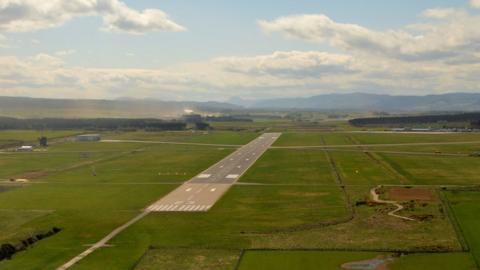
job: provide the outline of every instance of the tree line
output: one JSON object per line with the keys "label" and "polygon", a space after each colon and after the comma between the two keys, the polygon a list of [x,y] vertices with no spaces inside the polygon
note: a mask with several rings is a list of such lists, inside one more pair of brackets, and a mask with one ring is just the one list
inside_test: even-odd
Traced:
{"label": "tree line", "polygon": [[480,113],[462,113],[460,114],[452,114],[430,115],[408,116],[386,117],[357,118],[349,120],[350,124],[355,126],[376,125],[403,124],[423,124],[427,123],[450,122],[470,122],[472,127],[476,127],[480,126]]}
{"label": "tree line", "polygon": [[177,121],[175,120],[169,121],[157,119],[137,119],[115,118],[74,119],[54,118],[38,118],[24,119],[5,117],[0,117],[0,130],[11,129],[86,129],[105,130],[128,129],[138,129],[161,130],[182,130],[186,129],[186,123],[182,121]]}

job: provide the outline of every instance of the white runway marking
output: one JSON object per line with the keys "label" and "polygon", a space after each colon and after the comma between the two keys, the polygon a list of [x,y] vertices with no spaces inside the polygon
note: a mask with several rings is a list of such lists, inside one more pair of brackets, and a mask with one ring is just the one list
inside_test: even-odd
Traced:
{"label": "white runway marking", "polygon": [[217,189],[215,188],[213,188],[209,191],[213,192]]}
{"label": "white runway marking", "polygon": [[230,174],[225,177],[228,179],[234,179],[238,178],[239,175],[237,174]]}
{"label": "white runway marking", "polygon": [[196,177],[198,178],[208,178],[212,175],[210,174],[201,174]]}
{"label": "white runway marking", "polygon": [[186,191],[188,192],[192,190],[192,188],[187,188]]}

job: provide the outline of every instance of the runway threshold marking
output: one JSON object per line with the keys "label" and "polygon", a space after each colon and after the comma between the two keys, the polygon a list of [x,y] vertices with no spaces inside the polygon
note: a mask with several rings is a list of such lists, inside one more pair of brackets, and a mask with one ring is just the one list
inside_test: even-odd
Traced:
{"label": "runway threshold marking", "polygon": [[[174,211],[206,211],[241,177],[275,141],[281,135],[278,133],[265,133],[237,150],[190,180],[186,182],[180,187],[163,197],[153,204],[170,204],[174,201],[186,201],[185,205],[209,205],[209,207],[193,207],[189,206],[176,208]],[[163,211],[149,207],[148,209],[157,212]],[[190,192],[190,195],[186,195]]]}

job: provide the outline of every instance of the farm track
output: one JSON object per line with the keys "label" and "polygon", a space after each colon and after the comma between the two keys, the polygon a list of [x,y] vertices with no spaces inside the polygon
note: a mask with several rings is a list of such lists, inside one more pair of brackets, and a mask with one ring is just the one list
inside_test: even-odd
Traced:
{"label": "farm track", "polygon": [[388,215],[394,217],[410,221],[415,221],[415,219],[395,214],[398,212],[404,209],[404,208],[402,205],[395,201],[391,201],[383,200],[379,198],[379,194],[375,190],[381,186],[377,186],[379,187],[372,188],[370,192],[372,197],[372,200],[377,203],[384,204],[390,204],[395,206],[397,208],[393,210],[388,212]]}

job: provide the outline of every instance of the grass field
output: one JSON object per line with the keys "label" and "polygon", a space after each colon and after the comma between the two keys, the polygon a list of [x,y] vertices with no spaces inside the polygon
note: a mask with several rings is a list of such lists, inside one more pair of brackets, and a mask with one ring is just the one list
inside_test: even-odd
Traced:
{"label": "grass field", "polygon": [[216,131],[181,131],[159,132],[149,132],[140,131],[136,132],[105,133],[104,139],[131,140],[161,141],[169,142],[170,141],[179,142],[200,143],[243,145],[247,143],[259,135],[254,132],[246,132],[248,131],[240,132]]}
{"label": "grass field", "polygon": [[[366,252],[316,251],[247,251],[242,258],[239,268],[239,270],[324,270],[346,269],[341,267],[341,265],[348,262],[367,260],[375,258],[379,256],[386,256],[391,254],[386,253]],[[388,264],[388,269],[397,270],[423,269],[428,270],[451,270],[460,269],[471,270],[476,269],[471,257],[469,253],[452,253],[448,254],[413,254],[400,257],[395,257],[392,262]]]}
{"label": "grass field", "polygon": [[248,171],[241,179],[242,182],[266,183],[289,184],[319,184],[330,185],[335,184],[330,165],[323,151],[309,150],[295,150],[271,149],[266,152],[257,162],[252,170]]}
{"label": "grass field", "polygon": [[74,130],[46,130],[42,131],[38,130],[0,130],[0,141],[5,140],[28,141],[36,141],[39,137],[44,136],[48,138],[56,138],[65,137],[81,133],[84,131]]}
{"label": "grass field", "polygon": [[480,142],[480,134],[476,133],[452,133],[438,134],[386,133],[367,133],[351,132],[347,133],[343,132],[332,133],[324,132],[290,132],[288,133],[284,133],[275,144],[275,146],[297,146],[322,145],[322,137],[328,145],[336,145],[355,144],[352,140],[362,144],[395,144],[410,143],[451,142]]}
{"label": "grass field", "polygon": [[171,249],[150,249],[134,269],[137,270],[154,270],[158,269],[167,270],[175,270],[179,269],[188,270],[230,270],[234,268],[239,258],[240,254],[238,250],[201,249],[179,248],[173,248]]}
{"label": "grass field", "polygon": [[478,217],[478,214],[480,210],[480,191],[468,191],[458,192],[453,192],[448,192],[447,196],[454,210],[455,215],[460,225],[462,231],[472,253],[478,265],[480,265],[480,233],[478,229],[480,226],[480,221]]}
{"label": "grass field", "polygon": [[[395,258],[388,269],[476,269],[474,258],[480,259],[480,239],[475,215],[479,212],[480,197],[477,192],[446,192],[472,253],[463,252],[452,223],[444,211],[444,206],[438,198],[427,203],[413,203],[400,213],[407,216],[433,216],[423,221],[407,221],[386,215],[393,207],[386,205],[355,203],[368,201],[370,189],[378,185],[470,185],[479,183],[480,158],[470,157],[376,153],[353,145],[361,143],[375,144],[388,143],[469,141],[480,140],[478,134],[450,134],[446,135],[334,133],[323,132],[289,132],[282,135],[275,145],[352,145],[348,151],[313,149],[269,149],[209,212],[201,213],[151,213],[110,241],[109,246],[96,251],[71,269],[232,269],[237,264],[242,250],[247,250],[241,259],[239,269],[338,269],[342,263],[373,258],[380,255],[391,255],[398,251],[413,251],[417,253]],[[143,208],[235,150],[233,147],[134,143],[66,142],[50,146],[43,152],[0,154],[0,178],[21,177],[32,179],[26,184],[0,183],[0,243],[19,241],[32,234],[56,227],[63,228],[60,233],[38,242],[31,248],[15,255],[12,260],[0,261],[0,269],[54,269],[139,213]],[[103,138],[114,139],[242,145],[259,135],[255,132],[214,131],[210,132],[135,132],[105,133]],[[475,150],[475,145],[381,147],[387,149],[434,152],[439,147],[450,152]],[[10,131],[0,136],[5,141],[11,140],[24,131]],[[34,131],[17,137],[37,139]],[[427,254],[422,252],[436,250],[449,253]],[[320,250],[354,250],[353,252]],[[347,202],[353,203],[353,213]]]}

